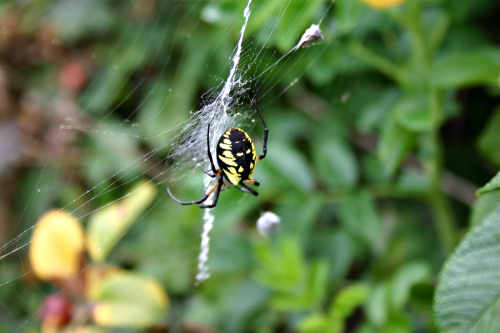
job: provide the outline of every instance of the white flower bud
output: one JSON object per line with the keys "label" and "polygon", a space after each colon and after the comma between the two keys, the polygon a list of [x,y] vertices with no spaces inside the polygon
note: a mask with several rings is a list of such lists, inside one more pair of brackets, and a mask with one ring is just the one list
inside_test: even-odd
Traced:
{"label": "white flower bud", "polygon": [[260,234],[265,237],[268,237],[274,233],[275,233],[280,224],[281,219],[279,216],[272,212],[264,212],[259,218],[257,221],[257,228]]}

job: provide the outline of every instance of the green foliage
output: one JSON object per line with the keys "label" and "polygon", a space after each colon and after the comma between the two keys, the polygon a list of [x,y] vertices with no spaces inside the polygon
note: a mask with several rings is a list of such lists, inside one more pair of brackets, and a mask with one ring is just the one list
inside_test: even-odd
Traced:
{"label": "green foliage", "polygon": [[471,218],[471,225],[473,226],[478,224],[486,218],[489,214],[495,210],[497,206],[500,201],[500,191],[495,191],[493,192],[488,192],[481,195],[476,201],[473,208]]}
{"label": "green foliage", "polygon": [[500,189],[500,173],[496,173],[498,174],[493,178],[485,185],[478,190],[476,194],[480,195]]}
{"label": "green foliage", "polygon": [[109,252],[125,234],[130,227],[136,220],[139,215],[147,208],[156,195],[156,189],[152,183],[143,182],[133,187],[127,197],[122,199],[95,213],[90,217],[86,240],[89,253],[93,260],[98,261],[102,261],[108,256]]}
{"label": "green foliage", "polygon": [[388,175],[393,175],[403,160],[414,146],[415,138],[413,133],[405,128],[397,122],[396,118],[393,115],[386,123],[382,131],[379,145],[377,147],[378,156],[383,164],[383,171]]}
{"label": "green foliage", "polygon": [[341,203],[339,211],[339,217],[346,231],[350,233],[354,238],[358,238],[364,245],[371,248],[373,252],[378,253],[378,244],[380,237],[380,221],[375,206],[373,198],[369,192],[364,191],[357,193],[352,193],[346,196],[345,200]]}
{"label": "green foliage", "polygon": [[[68,325],[67,330],[86,330],[83,324],[87,322],[104,327],[131,327],[148,328],[162,321],[168,305],[168,298],[162,287],[156,280],[142,276],[136,273],[123,271],[110,265],[103,265],[102,261],[108,256],[109,252],[124,235],[137,218],[151,202],[156,195],[156,187],[150,182],[143,181],[132,188],[127,196],[95,213],[90,218],[89,230],[85,236],[79,220],[66,211],[55,209],[45,213],[36,224],[30,240],[30,265],[35,276],[40,279],[51,283],[59,289],[59,293],[54,293],[47,297],[43,304],[40,312],[44,330],[55,330]],[[102,264],[85,264],[85,253]],[[78,308],[89,308],[80,314]],[[73,316],[78,316],[79,321],[72,322]]]}
{"label": "green foliage", "polygon": [[97,324],[107,327],[149,327],[160,322],[168,305],[168,299],[159,285],[153,280],[127,273],[116,273],[102,280],[91,291],[90,299],[95,302],[93,313],[94,319]]}
{"label": "green foliage", "polygon": [[464,86],[483,83],[488,84],[496,84],[498,77],[498,73],[500,70],[500,48],[484,47],[479,49],[467,51],[461,50],[453,51],[445,54],[439,57],[436,62],[433,69],[432,84],[438,88],[451,89]]}
{"label": "green foliage", "polygon": [[[97,0],[69,0],[67,1],[56,1],[54,5],[49,12],[49,18],[56,26],[63,27],[61,37],[68,42],[73,42],[90,35],[100,34],[109,30],[114,19],[112,9],[104,2]],[[92,20],[88,20],[88,13],[93,13]]]}
{"label": "green foliage", "polygon": [[[61,206],[80,219],[105,260],[130,271],[131,277],[108,276],[92,296],[115,315],[105,317],[109,326],[133,326],[139,332],[152,323],[160,323],[158,330],[241,332],[379,332],[498,331],[497,306],[496,227],[500,197],[498,178],[500,130],[499,92],[500,50],[491,40],[498,30],[496,1],[408,0],[388,10],[376,10],[362,0],[254,0],[242,58],[250,79],[296,44],[305,28],[325,17],[321,25],[326,40],[310,48],[299,50],[255,82],[261,109],[270,129],[268,157],[257,165],[255,177],[261,184],[257,198],[232,189],[223,190],[216,210],[209,260],[211,279],[194,288],[203,210],[177,205],[162,190],[167,184],[187,198],[198,198],[203,189],[200,170],[179,170],[173,175],[165,158],[173,137],[192,112],[208,100],[204,92],[217,92],[228,72],[247,1],[154,1],[45,0],[1,3],[0,8],[0,98],[0,147],[3,190],[0,203],[0,256],[30,241],[28,230],[43,212]],[[33,282],[25,269],[21,251],[0,260],[0,332],[38,332],[38,308],[51,289]],[[260,213],[269,209],[283,219],[277,235],[264,241],[254,229]],[[143,276],[152,276],[171,295],[170,305],[154,299]],[[142,179],[154,179],[159,194],[151,206],[153,193],[134,194],[132,186]],[[262,133],[250,123],[236,124],[251,132],[260,151]],[[441,267],[464,233],[464,238],[440,275],[433,309],[435,285]],[[27,152],[18,163],[6,163],[12,151]],[[4,128],[4,124],[21,132],[19,143]],[[477,185],[488,181],[474,201]],[[1,247],[14,238],[13,246]]]}
{"label": "green foliage", "polygon": [[259,265],[255,274],[256,280],[269,288],[274,293],[271,300],[271,306],[277,310],[285,311],[292,309],[296,311],[313,309],[319,305],[325,293],[328,274],[328,265],[321,261],[313,262],[309,265],[305,263],[304,259],[297,242],[292,239],[283,239],[278,242],[276,249],[273,249],[272,245],[268,243],[261,244],[256,250],[256,254]]}
{"label": "green foliage", "polygon": [[436,126],[438,119],[434,119],[434,115],[432,109],[433,96],[425,94],[412,93],[402,97],[396,104],[394,108],[395,117],[401,125],[410,131],[417,132],[427,132]]}
{"label": "green foliage", "polygon": [[499,240],[500,210],[498,208],[469,232],[445,265],[441,274],[435,298],[435,307],[436,319],[442,330],[454,330],[458,332],[496,332],[500,324],[496,315],[498,308],[498,296],[500,292],[499,273],[500,269],[500,253],[498,245]]}
{"label": "green foliage", "polygon": [[491,118],[486,127],[482,133],[479,139],[478,144],[479,148],[484,155],[492,162],[499,167],[500,163],[500,154],[497,145],[500,139],[500,110],[497,109]]}
{"label": "green foliage", "polygon": [[367,286],[360,284],[355,284],[342,289],[335,297],[327,314],[312,314],[302,320],[299,325],[300,331],[306,333],[318,333],[322,332],[331,333],[340,333],[345,331],[345,327],[344,320],[352,314],[356,308],[365,302],[369,294],[369,289]]}
{"label": "green foliage", "polygon": [[410,319],[403,310],[407,306],[411,299],[411,292],[413,287],[422,283],[428,283],[431,275],[429,265],[423,262],[409,262],[403,266],[387,281],[378,284],[372,288],[372,291],[366,305],[366,312],[369,319],[369,323],[365,327],[368,331],[372,330],[379,331],[396,331],[406,332],[410,331]]}
{"label": "green foliage", "polygon": [[327,137],[326,135],[317,139],[312,143],[314,148],[314,160],[318,175],[320,177],[327,183],[329,187],[336,190],[339,189],[352,188],[355,186],[358,179],[358,169],[356,159],[348,144],[341,139],[337,138]]}

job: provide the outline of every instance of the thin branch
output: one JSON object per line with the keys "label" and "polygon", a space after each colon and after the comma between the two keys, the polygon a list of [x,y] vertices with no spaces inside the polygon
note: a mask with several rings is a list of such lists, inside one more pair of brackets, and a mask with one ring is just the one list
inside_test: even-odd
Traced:
{"label": "thin branch", "polygon": [[394,64],[388,59],[382,56],[367,48],[360,43],[356,42],[352,42],[350,45],[350,49],[353,55],[354,55],[367,64],[388,76],[398,83],[404,83],[404,73],[402,69],[398,65]]}

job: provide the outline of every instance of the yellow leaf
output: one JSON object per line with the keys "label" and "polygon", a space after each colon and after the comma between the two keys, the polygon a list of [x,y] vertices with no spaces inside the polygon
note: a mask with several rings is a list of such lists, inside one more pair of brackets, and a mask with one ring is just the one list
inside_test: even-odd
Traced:
{"label": "yellow leaf", "polygon": [[114,266],[108,265],[89,265],[85,270],[85,274],[86,288],[85,292],[87,297],[90,298],[95,294],[99,287],[102,280],[111,276],[115,274],[122,274],[126,272]]}
{"label": "yellow leaf", "polygon": [[31,243],[29,253],[31,265],[35,274],[42,280],[62,279],[74,276],[78,273],[81,263],[81,256],[84,249],[84,235],[79,222],[75,217],[61,210],[51,210],[43,215],[36,224],[31,239]]}
{"label": "yellow leaf", "polygon": [[362,0],[364,3],[371,7],[375,9],[388,9],[396,6],[400,4],[404,3],[405,0]]}
{"label": "yellow leaf", "polygon": [[69,327],[63,330],[64,331],[60,331],[57,333],[108,333],[108,331],[104,329],[94,326],[78,326],[74,327]]}
{"label": "yellow leaf", "polygon": [[149,311],[146,309],[133,304],[119,303],[107,303],[103,304],[99,304],[94,308],[93,315],[94,321],[99,325],[106,327],[148,327],[153,325],[158,322],[159,319],[156,312]]}
{"label": "yellow leaf", "polygon": [[131,190],[124,198],[113,204],[99,211],[90,217],[87,235],[87,249],[92,259],[96,261],[101,261],[105,259],[109,252],[123,236],[144,209],[149,205],[156,195],[156,189],[153,183],[144,181],[135,186]]}
{"label": "yellow leaf", "polygon": [[88,297],[96,303],[93,313],[94,321],[99,325],[107,327],[147,327],[158,323],[165,316],[168,305],[168,299],[167,295],[161,286],[156,280],[136,274],[120,272],[103,279],[97,283]]}

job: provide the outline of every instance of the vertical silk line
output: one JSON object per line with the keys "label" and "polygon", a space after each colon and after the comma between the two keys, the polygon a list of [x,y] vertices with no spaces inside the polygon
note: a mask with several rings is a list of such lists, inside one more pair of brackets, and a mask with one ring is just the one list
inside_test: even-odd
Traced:
{"label": "vertical silk line", "polygon": [[[215,218],[212,213],[212,209],[206,208],[204,211],[203,220],[204,222],[203,227],[203,231],[201,236],[201,240],[200,253],[198,259],[198,272],[196,276],[196,286],[202,282],[210,277],[208,262],[208,258],[210,246],[210,231],[212,230]],[[206,175],[204,180],[206,189],[209,185],[212,178]],[[214,194],[212,194],[207,200],[207,204],[213,202]]]}
{"label": "vertical silk line", "polygon": [[234,82],[234,78],[239,64],[242,50],[242,46],[246,29],[249,19],[251,12],[250,7],[253,0],[249,0],[246,7],[244,11],[244,17],[245,19],[240,31],[240,36],[238,41],[237,48],[232,60],[233,61],[233,65],[230,72],[228,77],[220,94],[217,99],[221,102],[225,113],[227,112],[230,103],[230,99],[229,95]]}
{"label": "vertical silk line", "polygon": [[[236,51],[232,59],[233,64],[224,86],[214,104],[221,104],[224,112],[224,116],[227,116],[227,112],[231,101],[230,94],[232,88],[235,80],[235,76],[239,65],[241,55],[244,36],[251,13],[250,7],[253,0],[248,0],[248,1],[243,14],[245,19],[241,29]],[[198,259],[198,272],[196,276],[196,285],[198,285],[202,282],[210,277],[208,262],[208,257],[210,246],[210,232],[213,228],[215,218],[210,208],[204,209],[203,222],[203,231],[201,237],[200,253]],[[211,177],[207,176],[205,178],[205,188],[208,188],[212,179]],[[214,196],[214,192],[207,200],[207,204],[213,202]]]}

